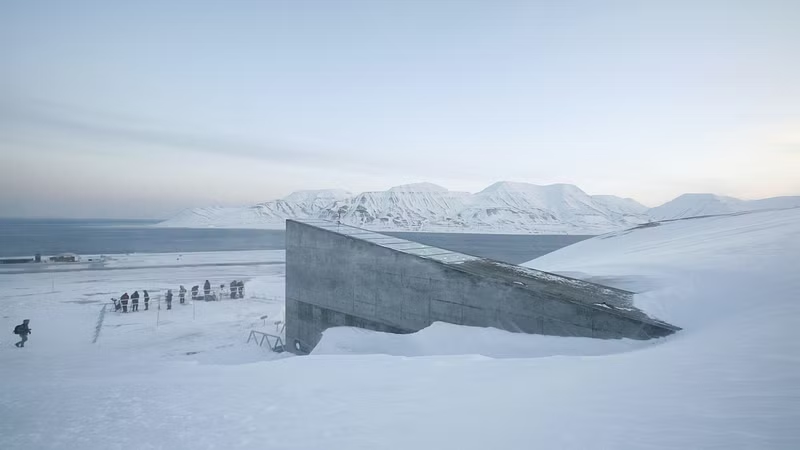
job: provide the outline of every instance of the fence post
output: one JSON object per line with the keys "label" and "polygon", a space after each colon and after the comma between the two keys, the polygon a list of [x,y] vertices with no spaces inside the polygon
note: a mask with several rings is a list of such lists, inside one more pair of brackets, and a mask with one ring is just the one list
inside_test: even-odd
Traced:
{"label": "fence post", "polygon": [[157,318],[156,329],[158,329],[159,325],[160,316],[161,304],[161,294],[159,291],[158,301],[157,314]]}

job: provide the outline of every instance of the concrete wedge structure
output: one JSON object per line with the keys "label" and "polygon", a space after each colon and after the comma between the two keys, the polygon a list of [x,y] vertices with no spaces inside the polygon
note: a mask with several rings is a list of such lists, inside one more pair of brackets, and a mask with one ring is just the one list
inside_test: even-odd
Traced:
{"label": "concrete wedge structure", "polygon": [[318,342],[324,329],[337,326],[350,326],[395,333],[415,332],[437,321],[472,326],[493,327],[515,332],[563,336],[646,339],[667,336],[681,328],[651,318],[633,306],[633,293],[593,283],[455,252],[357,228],[320,220],[286,221],[286,341],[288,350],[301,354],[310,352]]}

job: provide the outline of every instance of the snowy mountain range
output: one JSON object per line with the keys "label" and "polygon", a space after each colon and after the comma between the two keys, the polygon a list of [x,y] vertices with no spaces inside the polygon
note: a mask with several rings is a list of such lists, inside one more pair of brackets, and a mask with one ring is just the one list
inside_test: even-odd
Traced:
{"label": "snowy mountain range", "polygon": [[712,194],[684,194],[660,206],[651,209],[647,211],[648,216],[654,221],[713,215],[728,214],[740,212],[771,209],[782,209],[800,207],[800,196],[792,196],[776,197],[751,201],[737,199],[732,197],[720,196]]}
{"label": "snowy mountain range", "polygon": [[676,219],[697,216],[733,213],[750,210],[800,207],[800,197],[780,197],[751,201],[706,194],[685,194],[661,206],[650,209],[632,199],[608,195],[589,195],[576,186],[567,184],[539,185],[514,182],[498,182],[477,193],[451,191],[432,183],[420,183],[397,186],[385,191],[365,192],[355,195],[343,190],[298,191],[280,199],[245,207],[209,207],[186,210],[158,226],[200,228],[206,227],[283,229],[286,219],[322,218],[378,231],[393,231],[560,234],[599,234],[629,227],[655,220]]}

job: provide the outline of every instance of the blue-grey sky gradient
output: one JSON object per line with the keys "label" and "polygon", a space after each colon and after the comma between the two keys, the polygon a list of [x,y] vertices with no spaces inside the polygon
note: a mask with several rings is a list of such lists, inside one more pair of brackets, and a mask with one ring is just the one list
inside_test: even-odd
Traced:
{"label": "blue-grey sky gradient", "polygon": [[436,1],[323,0],[249,1],[64,1],[4,0],[0,10],[0,216],[101,217],[165,217],[189,206],[246,204],[278,198],[298,189],[343,188],[353,191],[377,190],[408,182],[430,181],[452,189],[476,191],[497,180],[575,183],[591,194],[617,194],[654,206],[685,192],[710,192],[747,198],[800,194],[800,2],[793,1]]}

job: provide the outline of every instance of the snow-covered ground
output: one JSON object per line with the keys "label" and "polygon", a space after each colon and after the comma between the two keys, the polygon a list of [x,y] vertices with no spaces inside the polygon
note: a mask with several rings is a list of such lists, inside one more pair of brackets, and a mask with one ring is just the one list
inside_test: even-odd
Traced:
{"label": "snow-covered ground", "polygon": [[495,358],[538,358],[550,356],[589,356],[613,354],[659,345],[660,341],[639,341],[626,339],[614,340],[602,340],[587,338],[566,338],[551,336],[541,336],[507,332],[499,329],[467,327],[442,322],[438,322],[416,333],[403,335],[383,333],[358,328],[340,327],[327,330],[324,334],[324,338],[313,351],[313,355],[354,354],[364,355],[373,354],[416,357],[421,356],[473,355],[480,355]]}
{"label": "snow-covered ground", "polygon": [[[275,355],[245,342],[250,328],[274,330],[276,325],[260,316],[281,317],[284,267],[278,264],[178,267],[0,275],[0,326],[9,331],[0,344],[0,449],[64,448],[97,449],[197,449],[236,448],[281,449],[602,448],[617,449],[678,448],[800,448],[800,346],[794,332],[800,318],[800,210],[788,210],[673,222],[582,241],[529,264],[638,290],[635,302],[650,313],[684,327],[680,333],[660,341],[638,342],[532,336],[438,324],[413,335],[395,336],[350,329],[330,329],[312,356]],[[247,279],[247,299],[195,304],[157,311],[106,315],[97,345],[91,343],[101,303],[124,290],[158,289],[199,283],[209,277],[213,283]],[[30,318],[33,333],[25,349],[14,349],[11,329],[24,318]]]}

